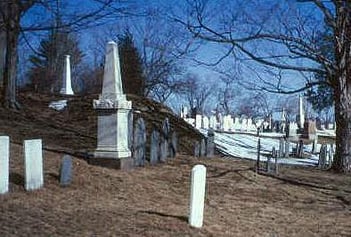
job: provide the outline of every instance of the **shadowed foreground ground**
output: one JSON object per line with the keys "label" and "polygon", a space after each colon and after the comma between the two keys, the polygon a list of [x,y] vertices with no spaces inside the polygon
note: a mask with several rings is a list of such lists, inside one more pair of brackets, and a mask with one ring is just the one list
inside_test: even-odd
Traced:
{"label": "shadowed foreground ground", "polygon": [[[44,152],[45,186],[41,191],[25,192],[23,188],[23,169],[22,146],[11,144],[11,175],[10,193],[0,196],[0,236],[351,236],[351,177],[322,172],[313,169],[293,168],[283,168],[279,179],[255,174],[252,170],[253,162],[225,158],[197,159],[187,156],[180,156],[164,164],[136,169],[132,172],[123,172],[89,165],[83,160],[74,158],[74,179],[71,187],[61,188],[58,182],[59,166],[62,153]],[[199,163],[204,164],[208,169],[204,225],[202,229],[191,228],[187,223],[190,173],[192,166]]]}

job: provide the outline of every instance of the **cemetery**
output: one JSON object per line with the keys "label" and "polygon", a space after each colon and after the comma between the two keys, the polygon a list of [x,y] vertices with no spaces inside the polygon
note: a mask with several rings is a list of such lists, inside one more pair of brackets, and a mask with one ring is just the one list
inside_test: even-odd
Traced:
{"label": "cemetery", "polygon": [[293,0],[252,1],[242,0],[223,1],[217,0],[170,1],[68,0],[0,0],[0,236],[151,236],[247,237],[252,236],[288,237],[351,236],[351,1]]}
{"label": "cemetery", "polygon": [[[317,140],[318,134],[307,125],[307,134],[304,140],[296,135],[298,131],[292,131],[290,139],[279,133],[257,133],[257,125],[249,118],[241,119],[224,116],[222,121],[197,115],[192,119],[177,115],[169,108],[150,99],[125,93],[122,88],[117,44],[111,41],[107,43],[102,93],[85,96],[74,95],[70,85],[69,76],[65,75],[61,95],[50,95],[25,92],[18,94],[24,108],[19,112],[0,108],[0,169],[1,236],[25,236],[29,233],[34,236],[337,236],[350,236],[351,199],[350,176],[323,171],[329,168],[333,154],[333,146],[324,139]],[[64,100],[64,106],[55,107],[51,102]],[[69,57],[65,57],[65,65],[69,65]]]}

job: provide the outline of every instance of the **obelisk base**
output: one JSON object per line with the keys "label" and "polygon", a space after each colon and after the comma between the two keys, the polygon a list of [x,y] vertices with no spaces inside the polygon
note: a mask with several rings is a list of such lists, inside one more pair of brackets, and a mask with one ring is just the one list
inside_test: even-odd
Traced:
{"label": "obelisk base", "polygon": [[132,170],[134,167],[134,159],[130,157],[125,158],[121,158],[115,159],[117,158],[100,157],[96,157],[94,153],[94,157],[90,157],[88,160],[88,162],[89,164],[99,166],[113,169],[117,169],[127,171]]}

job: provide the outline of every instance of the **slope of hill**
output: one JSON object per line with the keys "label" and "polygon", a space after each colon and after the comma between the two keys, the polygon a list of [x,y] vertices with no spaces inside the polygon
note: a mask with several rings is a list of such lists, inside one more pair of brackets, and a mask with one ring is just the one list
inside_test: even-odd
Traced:
{"label": "slope of hill", "polygon": [[[169,116],[172,126],[180,133],[182,154],[161,164],[137,168],[130,172],[89,165],[81,157],[73,156],[73,180],[70,186],[61,189],[58,181],[60,164],[63,152],[79,155],[87,150],[95,148],[96,116],[91,105],[92,99],[97,97],[74,97],[69,103],[68,109],[61,113],[47,108],[49,102],[58,98],[40,95],[22,94],[20,100],[24,106],[21,111],[8,111],[0,108],[0,130],[2,134],[10,135],[12,141],[10,155],[10,192],[0,196],[0,236],[157,236],[314,236],[351,236],[351,176],[323,172],[313,168],[281,167],[277,177],[256,174],[253,168],[254,162],[230,158],[194,158],[186,153],[192,153],[192,142],[202,137],[188,125],[174,117],[168,109],[147,100],[132,99],[135,103],[136,107],[145,117],[146,123],[159,126],[164,117]],[[24,167],[22,141],[28,138],[43,138],[45,149],[43,153],[44,165],[44,188],[30,192],[24,191]],[[192,228],[187,224],[190,190],[190,173],[193,166],[200,163],[206,165],[207,171],[204,223],[202,229]]]}
{"label": "slope of hill", "polygon": [[[63,98],[56,96],[44,95],[29,93],[23,93],[18,97],[23,109],[19,111],[11,111],[0,109],[0,130],[2,134],[9,135],[13,142],[20,143],[25,139],[36,138],[42,138],[44,147],[49,150],[55,150],[78,156],[83,156],[88,151],[93,151],[96,147],[97,115],[92,106],[93,99],[97,99],[99,95],[93,95],[81,97],[75,96],[69,98],[67,108],[62,111],[56,111],[48,107],[50,102],[58,100]],[[161,130],[163,120],[167,117],[169,118],[171,129],[177,132],[179,139],[179,153],[192,154],[195,141],[200,141],[203,135],[177,116],[168,108],[159,103],[146,98],[131,95],[127,98],[133,102],[134,118],[142,117],[145,121],[148,134],[154,128]],[[149,136],[147,138],[149,144]]]}

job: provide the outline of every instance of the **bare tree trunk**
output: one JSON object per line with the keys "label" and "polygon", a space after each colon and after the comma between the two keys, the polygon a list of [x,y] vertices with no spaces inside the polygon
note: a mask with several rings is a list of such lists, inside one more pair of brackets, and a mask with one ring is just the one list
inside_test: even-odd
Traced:
{"label": "bare tree trunk", "polygon": [[337,80],[334,86],[335,108],[335,117],[337,126],[336,131],[336,152],[332,167],[337,172],[351,173],[351,41],[350,43],[351,35],[351,5],[345,6],[346,3],[337,2],[336,5],[336,11],[337,19],[334,33],[335,41],[335,59],[337,67],[336,74],[336,78]]}
{"label": "bare tree trunk", "polygon": [[6,53],[5,62],[4,79],[3,77],[4,82],[3,93],[3,103],[5,107],[10,108],[14,108],[18,109],[19,106],[16,100],[16,83],[17,57],[18,41],[20,30],[20,15],[21,13],[17,4],[7,4],[7,8],[6,11],[7,15],[5,19],[6,39]]}

